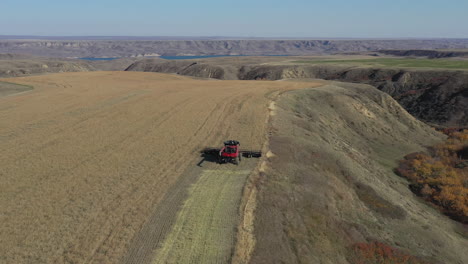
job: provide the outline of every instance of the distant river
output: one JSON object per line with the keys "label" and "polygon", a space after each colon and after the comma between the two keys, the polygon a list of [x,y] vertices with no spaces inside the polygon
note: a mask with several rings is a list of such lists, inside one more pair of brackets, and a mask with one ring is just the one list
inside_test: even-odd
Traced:
{"label": "distant river", "polygon": [[205,55],[203,56],[160,56],[160,58],[170,60],[188,59],[200,59],[207,58],[224,57],[234,57],[247,56],[245,55]]}
{"label": "distant river", "polygon": [[[206,58],[225,57],[244,57],[249,55],[205,55],[203,56],[166,56],[154,57],[156,58],[160,58],[168,60],[172,60],[191,59],[201,59]],[[118,59],[120,58],[99,58],[86,57],[82,58],[78,58],[83,60],[98,61],[108,61]],[[288,56],[286,55],[262,55],[265,56]]]}
{"label": "distant river", "polygon": [[108,61],[117,59],[119,58],[97,58],[87,57],[83,57],[85,58],[80,58],[78,59],[93,61]]}

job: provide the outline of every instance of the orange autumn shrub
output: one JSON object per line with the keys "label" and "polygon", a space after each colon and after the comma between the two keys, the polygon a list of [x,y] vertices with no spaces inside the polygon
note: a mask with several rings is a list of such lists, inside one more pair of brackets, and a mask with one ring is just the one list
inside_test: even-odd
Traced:
{"label": "orange autumn shrub", "polygon": [[358,243],[353,246],[353,257],[350,262],[354,264],[426,264],[428,263],[416,257],[407,254],[397,249],[391,247],[383,243],[377,242],[373,242],[369,243]]}
{"label": "orange autumn shrub", "polygon": [[461,131],[451,131],[447,140],[443,143],[430,148],[428,154],[422,153],[413,153],[406,156],[400,162],[396,172],[400,175],[407,178],[411,182],[410,187],[416,194],[433,203],[455,219],[464,223],[468,223],[468,162],[464,154],[468,146],[468,129]]}

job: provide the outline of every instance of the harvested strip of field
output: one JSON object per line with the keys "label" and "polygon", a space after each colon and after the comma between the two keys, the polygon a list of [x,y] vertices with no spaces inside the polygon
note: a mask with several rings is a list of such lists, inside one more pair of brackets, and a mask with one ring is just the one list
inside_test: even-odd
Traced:
{"label": "harvested strip of field", "polygon": [[28,91],[34,89],[30,86],[22,85],[20,85],[12,83],[4,82],[0,82],[0,98],[4,96],[7,96],[23,92]]}
{"label": "harvested strip of field", "polygon": [[[150,73],[124,72],[90,72],[57,74],[4,80],[34,86],[31,92],[3,98],[0,110],[0,225],[0,263],[117,263],[126,253],[132,240],[148,220],[173,185],[186,175],[182,173],[199,162],[199,149],[206,146],[217,146],[228,137],[238,139],[245,148],[260,149],[265,139],[267,108],[269,101],[281,91],[317,86],[311,83],[196,80],[179,76]],[[173,219],[166,219],[165,229],[171,228]],[[158,239],[150,238],[147,243],[158,243]]]}
{"label": "harvested strip of field", "polygon": [[242,188],[250,170],[205,170],[199,180],[190,189],[189,196],[178,215],[173,228],[156,255],[154,263],[227,263],[230,259],[234,242],[235,232],[235,227],[238,220],[238,208],[241,196]]}

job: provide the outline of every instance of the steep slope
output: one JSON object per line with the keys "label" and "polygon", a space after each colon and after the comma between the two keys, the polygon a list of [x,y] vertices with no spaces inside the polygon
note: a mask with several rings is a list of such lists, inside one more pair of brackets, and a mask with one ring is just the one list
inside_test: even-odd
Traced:
{"label": "steep slope", "polygon": [[369,84],[389,94],[395,99],[411,114],[419,119],[430,123],[447,126],[468,126],[468,72],[452,70],[422,70],[400,69],[387,69],[320,65],[300,66],[278,65],[251,65],[240,68],[239,79],[260,79],[273,80],[291,78],[316,78],[349,82]]}
{"label": "steep slope", "polygon": [[256,242],[250,263],[352,263],[352,245],[359,242],[379,241],[434,263],[468,263],[468,236],[462,226],[425,204],[409,190],[407,181],[395,175],[392,170],[396,165],[396,160],[410,152],[420,150],[441,140],[443,136],[412,117],[389,96],[369,86],[352,84],[336,83],[317,88],[284,93],[272,112],[269,142],[270,152],[252,185],[258,193],[253,232]]}
{"label": "steep slope", "polygon": [[212,78],[224,80],[225,79],[236,79],[235,75],[231,75],[230,78],[226,78],[226,72],[225,67],[213,64],[207,63],[201,63],[195,60],[178,60],[170,61],[159,59],[146,59],[139,61],[132,64],[125,70],[128,71],[158,72],[165,73],[176,73],[182,75],[197,77],[208,78]]}

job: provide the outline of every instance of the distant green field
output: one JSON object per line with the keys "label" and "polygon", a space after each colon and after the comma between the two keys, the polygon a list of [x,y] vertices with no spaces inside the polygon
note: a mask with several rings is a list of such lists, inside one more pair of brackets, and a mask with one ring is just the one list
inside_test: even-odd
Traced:
{"label": "distant green field", "polygon": [[334,59],[326,60],[317,60],[297,61],[293,61],[296,63],[319,64],[349,64],[359,66],[372,66],[389,67],[412,68],[430,68],[453,69],[468,69],[468,60],[458,60],[436,59],[425,59],[403,58],[377,58],[375,59],[352,59],[332,60]]}

